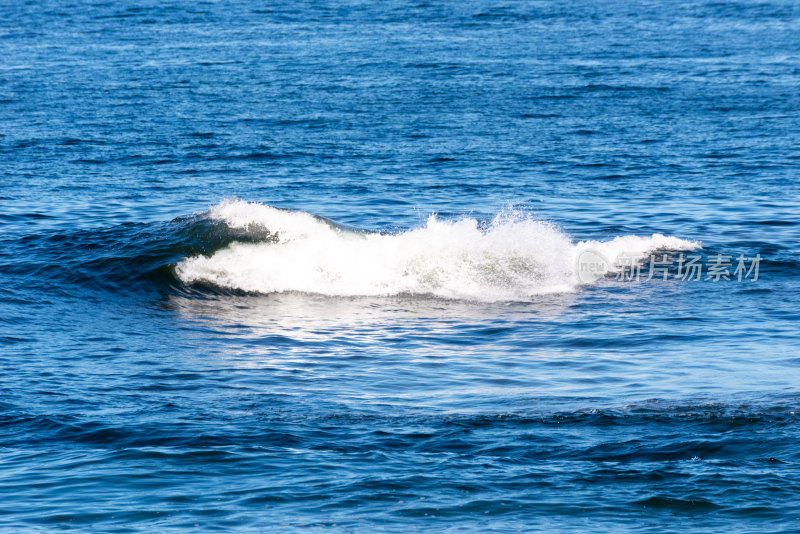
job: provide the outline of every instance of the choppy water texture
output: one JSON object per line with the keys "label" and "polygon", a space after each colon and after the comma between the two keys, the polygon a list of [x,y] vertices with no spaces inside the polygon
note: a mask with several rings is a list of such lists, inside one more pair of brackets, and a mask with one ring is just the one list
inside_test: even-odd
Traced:
{"label": "choppy water texture", "polygon": [[[800,12],[796,2],[466,2],[110,2],[3,2],[0,14],[0,529],[10,532],[65,530],[104,532],[236,531],[547,532],[796,532],[800,526],[800,311],[800,228]],[[682,280],[674,264],[682,254],[762,256],[758,280]],[[674,266],[648,281],[618,280],[623,256],[644,266],[665,256]],[[609,261],[608,273],[596,280],[582,278],[578,260],[586,252]]]}

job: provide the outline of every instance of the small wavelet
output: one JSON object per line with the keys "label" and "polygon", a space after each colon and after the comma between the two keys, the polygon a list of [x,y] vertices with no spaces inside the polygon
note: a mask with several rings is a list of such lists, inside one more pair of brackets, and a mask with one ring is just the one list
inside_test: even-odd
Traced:
{"label": "small wavelet", "polygon": [[575,291],[583,283],[576,270],[576,259],[588,250],[603,258],[611,272],[621,257],[640,259],[657,250],[692,250],[700,247],[699,243],[659,234],[648,237],[621,236],[607,242],[591,241],[575,242],[553,224],[516,211],[502,212],[486,224],[468,216],[451,222],[431,214],[422,227],[395,233],[372,233],[342,228],[327,220],[305,212],[286,210],[236,199],[226,199],[205,214],[210,220],[223,223],[229,228],[255,232],[269,238],[258,242],[235,241],[209,255],[197,255],[184,258],[176,266],[177,277],[185,284],[207,284],[226,289],[265,294],[287,292],[312,293],[333,296],[359,296],[426,295],[443,298],[488,301],[525,300],[537,295]]}

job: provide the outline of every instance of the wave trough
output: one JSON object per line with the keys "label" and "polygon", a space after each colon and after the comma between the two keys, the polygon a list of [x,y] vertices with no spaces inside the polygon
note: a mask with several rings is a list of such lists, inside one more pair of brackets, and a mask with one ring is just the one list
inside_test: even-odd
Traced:
{"label": "wave trough", "polygon": [[176,266],[176,275],[185,284],[204,283],[227,289],[258,293],[300,292],[336,296],[430,295],[443,298],[488,301],[524,300],[536,295],[573,291],[582,284],[576,269],[576,257],[589,249],[609,260],[611,273],[621,257],[641,259],[657,250],[692,250],[700,247],[700,243],[657,234],[648,237],[622,236],[606,242],[592,241],[574,242],[554,225],[519,212],[503,212],[486,225],[467,217],[452,221],[442,220],[431,214],[423,227],[391,234],[362,232],[342,228],[329,221],[305,212],[286,210],[236,199],[228,199],[211,208],[205,216],[228,227],[260,236],[258,242],[234,242],[208,256],[201,255],[184,258]]}

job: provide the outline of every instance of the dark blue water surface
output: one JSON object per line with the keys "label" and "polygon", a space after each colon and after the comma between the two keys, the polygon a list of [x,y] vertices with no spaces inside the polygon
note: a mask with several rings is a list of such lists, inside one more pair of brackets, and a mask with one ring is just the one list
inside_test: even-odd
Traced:
{"label": "dark blue water surface", "polygon": [[[794,1],[645,2],[358,2],[40,2],[0,2],[0,529],[10,532],[65,530],[93,532],[248,531],[447,532],[796,532],[800,527],[800,179],[800,6]],[[578,284],[560,262],[574,245],[656,233],[703,243],[698,255],[762,256],[758,280],[680,280],[674,267],[666,280],[626,281],[612,275]],[[673,260],[686,249],[664,251]]]}

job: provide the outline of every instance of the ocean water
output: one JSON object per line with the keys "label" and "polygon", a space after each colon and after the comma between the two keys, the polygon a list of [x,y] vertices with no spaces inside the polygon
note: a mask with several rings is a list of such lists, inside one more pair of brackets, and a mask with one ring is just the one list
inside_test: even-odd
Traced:
{"label": "ocean water", "polygon": [[0,4],[0,528],[6,532],[708,532],[797,532],[800,527],[800,40],[800,9],[795,1],[671,2],[530,1],[302,2],[31,2],[13,0]]}

